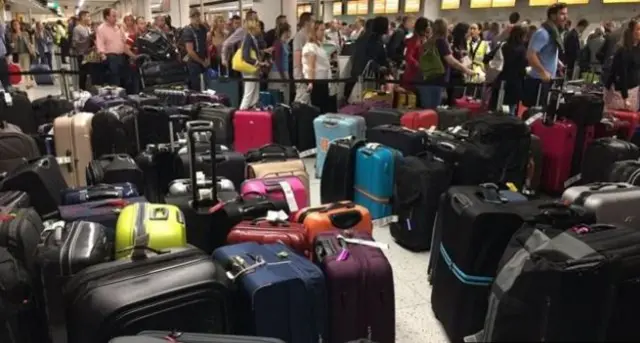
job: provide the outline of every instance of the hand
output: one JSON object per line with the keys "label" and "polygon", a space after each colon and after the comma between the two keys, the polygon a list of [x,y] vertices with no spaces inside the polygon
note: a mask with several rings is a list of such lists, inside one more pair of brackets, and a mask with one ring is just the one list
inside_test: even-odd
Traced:
{"label": "hand", "polygon": [[631,105],[631,101],[629,99],[625,99],[624,101],[625,107],[626,109],[631,110],[632,110]]}
{"label": "hand", "polygon": [[209,59],[204,59],[206,60],[203,60],[201,64],[204,68],[208,68],[210,66],[210,62]]}
{"label": "hand", "polygon": [[274,49],[273,47],[270,47],[265,49],[264,48],[263,52],[271,54],[272,53]]}
{"label": "hand", "polygon": [[103,61],[105,61],[107,58],[105,54],[100,53],[100,59]]}
{"label": "hand", "polygon": [[474,70],[470,69],[467,68],[467,69],[463,72],[467,75],[471,77],[474,77],[478,75],[478,72]]}
{"label": "hand", "polygon": [[307,91],[310,92],[311,92],[313,88],[313,84],[311,83],[309,83],[307,87]]}
{"label": "hand", "polygon": [[221,62],[221,65],[225,67],[228,67],[228,63],[227,61],[223,59]]}
{"label": "hand", "polygon": [[549,72],[545,71],[540,75],[542,81],[546,82],[550,82],[551,80],[551,76]]}

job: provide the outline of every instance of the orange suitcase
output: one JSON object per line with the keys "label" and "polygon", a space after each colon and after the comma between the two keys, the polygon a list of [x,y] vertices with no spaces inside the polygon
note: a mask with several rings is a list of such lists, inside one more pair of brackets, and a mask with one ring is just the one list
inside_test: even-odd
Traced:
{"label": "orange suitcase", "polygon": [[91,141],[91,135],[93,114],[88,112],[81,112],[76,114],[71,114],[58,117],[54,120],[54,139],[56,154],[57,157],[65,157],[70,159],[71,163],[61,164],[60,168],[67,184],[72,188],[83,187],[87,185],[86,180],[86,169],[93,157]]}
{"label": "orange suitcase", "polygon": [[350,201],[343,201],[314,207],[308,207],[299,211],[295,217],[295,221],[304,225],[307,229],[307,236],[311,244],[317,235],[324,232],[351,230],[366,233],[370,235],[372,234],[373,227],[371,214],[364,206],[357,205]]}

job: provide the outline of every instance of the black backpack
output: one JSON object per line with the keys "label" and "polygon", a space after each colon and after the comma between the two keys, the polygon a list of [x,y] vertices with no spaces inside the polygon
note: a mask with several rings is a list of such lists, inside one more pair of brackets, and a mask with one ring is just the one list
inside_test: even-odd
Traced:
{"label": "black backpack", "polygon": [[0,247],[0,342],[7,343],[33,343],[41,341],[37,338],[38,332],[44,332],[43,328],[38,328],[39,318],[37,311],[36,301],[34,297],[35,292],[28,272],[21,262],[12,255],[7,248]]}
{"label": "black backpack", "polygon": [[0,122],[0,173],[9,172],[29,160],[40,157],[40,151],[36,142],[32,137],[24,133],[15,125],[4,122]]}

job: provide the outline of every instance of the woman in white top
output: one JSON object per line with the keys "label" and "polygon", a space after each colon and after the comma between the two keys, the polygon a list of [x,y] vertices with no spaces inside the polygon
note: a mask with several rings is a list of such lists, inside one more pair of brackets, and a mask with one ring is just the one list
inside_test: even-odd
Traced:
{"label": "woman in white top", "polygon": [[[325,35],[325,28],[323,22],[317,21],[314,24],[307,43],[303,46],[302,53],[302,63],[303,75],[305,79],[316,80],[327,80],[331,79],[331,66],[329,56],[323,46]],[[329,81],[315,81],[308,84],[308,88],[311,104],[317,107],[324,113],[335,111],[335,98],[333,105],[331,102],[332,98],[329,91]]]}

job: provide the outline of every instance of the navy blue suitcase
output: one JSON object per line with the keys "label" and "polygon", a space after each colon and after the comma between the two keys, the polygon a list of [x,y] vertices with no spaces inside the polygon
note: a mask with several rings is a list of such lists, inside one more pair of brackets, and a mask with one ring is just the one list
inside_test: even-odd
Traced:
{"label": "navy blue suitcase", "polygon": [[118,183],[116,184],[101,184],[93,186],[69,189],[62,191],[61,197],[62,205],[71,205],[85,203],[91,201],[109,199],[121,199],[125,198],[138,197],[139,193],[136,186],[131,183]]}
{"label": "navy blue suitcase", "polygon": [[67,222],[80,220],[93,222],[101,224],[109,229],[109,236],[114,233],[115,227],[120,212],[127,204],[142,202],[147,202],[147,198],[139,196],[126,199],[108,199],[92,201],[84,203],[72,205],[66,205],[58,207],[60,218]]}
{"label": "navy blue suitcase", "polygon": [[327,336],[327,295],[324,277],[322,271],[308,259],[299,255],[283,244],[272,244],[262,245],[252,242],[217,248],[213,254],[214,260],[224,266],[229,277],[235,280],[238,287],[236,295],[237,302],[235,309],[234,327],[239,334],[279,338],[287,342],[304,343],[313,343],[325,341]]}
{"label": "navy blue suitcase", "polygon": [[128,104],[130,101],[126,99],[119,97],[111,95],[102,96],[100,95],[94,95],[86,101],[83,108],[83,112],[96,113],[103,109],[114,107],[121,105]]}

